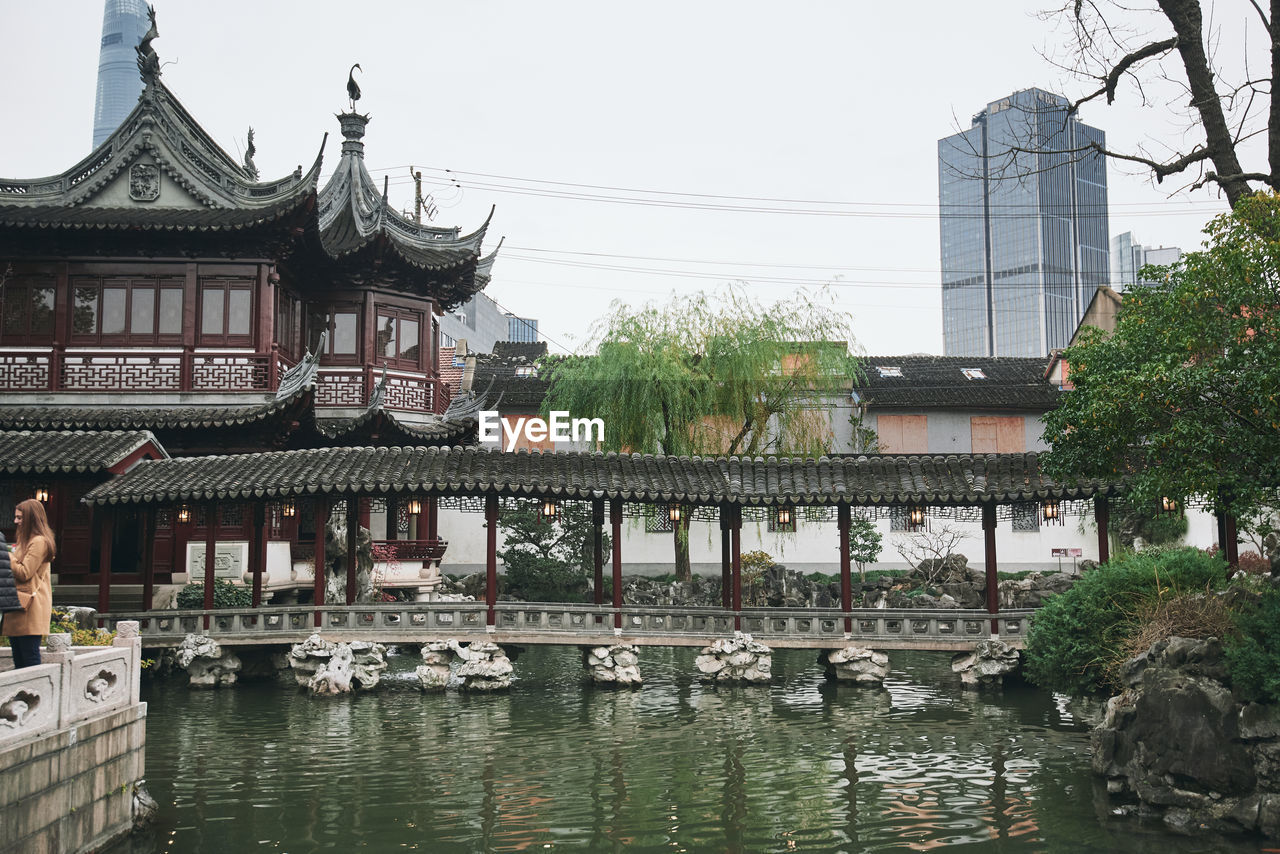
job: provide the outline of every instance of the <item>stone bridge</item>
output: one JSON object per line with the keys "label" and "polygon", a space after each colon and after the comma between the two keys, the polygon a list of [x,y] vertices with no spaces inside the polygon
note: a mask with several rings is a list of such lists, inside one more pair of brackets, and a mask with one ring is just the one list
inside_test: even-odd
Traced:
{"label": "stone bridge", "polygon": [[489,609],[484,602],[390,603],[386,604],[315,607],[311,605],[204,611],[157,611],[102,614],[108,629],[125,620],[137,621],[144,647],[176,647],[190,633],[206,635],[225,647],[297,644],[316,632],[333,642],[424,643],[440,639],[487,640],[498,644],[595,646],[622,643],[640,646],[702,646],[740,631],[773,648],[830,649],[854,645],[884,650],[969,651],[980,641],[997,638],[1015,648],[1022,648],[1033,611],[1009,610],[993,614],[982,610],[926,609],[747,609],[735,611],[714,607],[655,607],[544,603],[497,603],[493,608],[493,625],[488,625]]}

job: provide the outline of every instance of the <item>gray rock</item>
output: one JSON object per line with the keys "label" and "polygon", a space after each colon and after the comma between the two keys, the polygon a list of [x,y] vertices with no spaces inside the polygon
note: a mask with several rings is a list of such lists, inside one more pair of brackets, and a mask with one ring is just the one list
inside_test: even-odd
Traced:
{"label": "gray rock", "polygon": [[233,652],[224,652],[218,643],[207,636],[188,634],[175,652],[175,663],[188,672],[190,687],[218,687],[234,685],[242,665],[240,659]]}
{"label": "gray rock", "polygon": [[850,681],[860,685],[881,685],[889,673],[889,658],[885,652],[857,646],[850,646],[839,649],[824,650],[819,653],[818,662],[824,666],[827,678],[839,681]]}
{"label": "gray rock", "polygon": [[754,641],[748,633],[736,632],[733,638],[716,640],[710,646],[704,647],[694,662],[702,681],[717,682],[764,683],[771,681],[771,649],[765,645]]}
{"label": "gray rock", "polygon": [[960,673],[963,687],[972,689],[997,688],[1002,686],[1004,676],[1018,672],[1021,666],[1020,651],[1001,641],[995,640],[986,640],[977,642],[973,651],[969,653],[960,653],[954,656],[951,663],[952,672]]}
{"label": "gray rock", "polygon": [[583,649],[583,661],[591,681],[600,684],[627,686],[640,686],[642,680],[638,666],[638,647],[628,644],[616,644],[611,646],[603,646]]}

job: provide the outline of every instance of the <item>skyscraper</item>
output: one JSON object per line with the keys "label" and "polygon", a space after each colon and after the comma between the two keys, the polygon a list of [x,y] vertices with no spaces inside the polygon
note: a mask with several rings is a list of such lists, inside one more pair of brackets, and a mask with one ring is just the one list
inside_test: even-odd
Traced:
{"label": "skyscraper", "polygon": [[97,148],[123,121],[134,108],[143,89],[138,69],[135,48],[150,26],[145,0],[105,0],[94,116],[93,148]]}
{"label": "skyscraper", "polygon": [[1137,283],[1148,284],[1152,283],[1139,277],[1140,272],[1146,265],[1165,266],[1173,264],[1183,256],[1179,247],[1153,247],[1145,246],[1135,243],[1133,232],[1126,232],[1111,238],[1111,286],[1118,291],[1122,291]]}
{"label": "skyscraper", "polygon": [[991,103],[975,116],[970,129],[938,141],[944,354],[949,355],[1042,356],[1067,344],[1098,286],[1108,282],[1110,267],[1105,157],[1088,149],[1089,144],[1105,145],[1105,134],[1069,115],[1065,98],[1032,88]]}

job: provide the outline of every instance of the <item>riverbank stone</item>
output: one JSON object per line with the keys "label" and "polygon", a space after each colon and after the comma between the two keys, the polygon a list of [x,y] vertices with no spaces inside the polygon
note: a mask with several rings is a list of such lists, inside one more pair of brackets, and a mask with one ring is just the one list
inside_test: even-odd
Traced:
{"label": "riverbank stone", "polygon": [[820,651],[817,662],[823,666],[827,678],[843,682],[854,682],[855,684],[880,686],[888,675],[889,667],[889,657],[884,652],[854,645],[838,649]]}
{"label": "riverbank stone", "polygon": [[768,683],[772,677],[771,648],[754,640],[750,634],[736,632],[732,638],[719,639],[703,649],[694,661],[700,681],[757,684]]}
{"label": "riverbank stone", "polygon": [[591,681],[597,684],[624,686],[638,686],[643,683],[638,666],[638,647],[630,644],[616,644],[611,646],[586,647],[582,649],[584,666]]}
{"label": "riverbank stone", "polygon": [[188,634],[176,649],[174,655],[174,660],[177,665],[188,672],[190,687],[220,687],[234,685],[242,665],[238,656],[231,652],[223,650],[217,642],[207,636],[192,634]]}
{"label": "riverbank stone", "polygon": [[377,686],[382,672],[387,668],[385,649],[381,644],[358,641],[347,643],[335,643],[325,640],[318,634],[312,634],[307,640],[290,648],[288,660],[298,686],[307,688],[312,694],[333,695],[349,693],[356,689],[369,690]]}
{"label": "riverbank stone", "polygon": [[995,640],[978,641],[973,652],[958,654],[952,658],[951,667],[953,671],[960,674],[962,685],[968,689],[989,689],[1002,687],[1004,677],[1018,672],[1021,666],[1021,656],[1019,650],[1001,641]]}
{"label": "riverbank stone", "polygon": [[1280,711],[1275,706],[1238,701],[1227,686],[1223,645],[1215,638],[1201,639],[1173,638],[1155,643],[1145,654],[1129,661],[1122,676],[1128,689],[1108,701],[1105,719],[1091,734],[1091,761],[1094,772],[1106,778],[1109,792],[1137,797],[1142,811],[1179,830],[1205,830],[1216,833],[1256,831],[1272,838],[1280,837]]}

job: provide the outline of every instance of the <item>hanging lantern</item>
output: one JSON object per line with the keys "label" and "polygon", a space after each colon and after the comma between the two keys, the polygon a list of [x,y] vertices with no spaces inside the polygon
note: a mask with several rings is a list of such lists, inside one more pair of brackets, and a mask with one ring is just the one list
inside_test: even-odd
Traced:
{"label": "hanging lantern", "polygon": [[1060,503],[1057,499],[1046,499],[1042,504],[1042,514],[1044,522],[1048,524],[1063,524]]}
{"label": "hanging lantern", "polygon": [[671,503],[668,508],[668,518],[673,523],[680,523],[684,515],[684,510],[683,506],[677,503]]}
{"label": "hanging lantern", "polygon": [[46,504],[49,502],[50,494],[48,487],[41,486],[34,489],[34,496],[35,500]]}
{"label": "hanging lantern", "polygon": [[1161,498],[1161,511],[1166,514],[1176,514],[1181,512],[1181,508],[1177,499],[1166,496]]}
{"label": "hanging lantern", "polygon": [[775,522],[777,527],[790,527],[795,521],[794,510],[790,505],[781,505],[776,508]]}
{"label": "hanging lantern", "polygon": [[296,516],[297,512],[296,502],[292,499],[285,499],[280,503],[281,514],[283,517],[290,518]]}
{"label": "hanging lantern", "polygon": [[191,520],[191,514],[190,507],[184,504],[179,507],[177,514],[177,521],[181,524],[188,524]]}
{"label": "hanging lantern", "polygon": [[548,522],[553,521],[559,516],[559,507],[558,502],[549,498],[542,501],[540,509],[540,514],[543,520]]}
{"label": "hanging lantern", "polygon": [[406,504],[406,510],[409,515],[419,515],[422,511],[422,503],[420,499],[415,497],[408,500]]}
{"label": "hanging lantern", "polygon": [[917,505],[913,504],[908,506],[907,521],[907,529],[913,531],[918,530],[923,527],[925,519],[925,508],[921,505]]}

